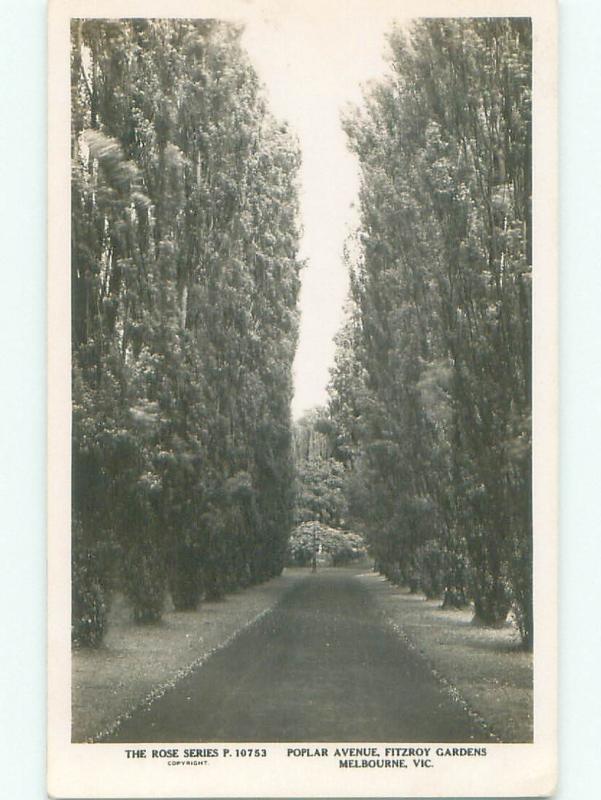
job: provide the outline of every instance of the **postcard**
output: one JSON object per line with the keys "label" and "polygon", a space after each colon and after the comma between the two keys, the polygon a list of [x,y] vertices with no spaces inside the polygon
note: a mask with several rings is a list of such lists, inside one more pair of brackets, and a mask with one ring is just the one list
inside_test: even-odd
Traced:
{"label": "postcard", "polygon": [[553,793],[557,769],[557,84],[556,5],[538,0],[195,0],[54,0],[49,9],[49,503],[48,792],[55,798],[204,797],[533,797]]}

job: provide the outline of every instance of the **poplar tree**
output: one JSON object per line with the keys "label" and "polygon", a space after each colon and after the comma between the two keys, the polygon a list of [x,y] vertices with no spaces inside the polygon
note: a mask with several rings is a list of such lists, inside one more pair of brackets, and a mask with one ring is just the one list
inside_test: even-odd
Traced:
{"label": "poplar tree", "polygon": [[201,597],[217,597],[227,590],[271,577],[280,571],[292,520],[291,367],[296,345],[299,278],[296,176],[299,165],[298,146],[285,126],[271,116],[257,76],[242,47],[240,27],[211,20],[156,20],[74,20],[72,28],[72,163],[73,477],[73,615],[75,640],[95,644],[101,639],[106,600],[114,586],[128,594],[136,621],[149,623],[160,617],[167,588],[177,609],[193,609]]}
{"label": "poplar tree", "polygon": [[[361,167],[359,252],[352,265],[352,296],[355,308],[353,356],[361,370],[363,393],[359,412],[350,417],[358,449],[354,481],[357,503],[382,570],[435,594],[445,587],[449,603],[472,596],[478,620],[491,625],[503,623],[512,604],[526,645],[532,643],[531,396],[531,29],[529,19],[422,20],[407,34],[399,28],[391,33],[388,76],[366,93],[364,106],[346,115],[345,128]],[[348,355],[339,350],[331,407],[334,415],[356,402],[342,386],[342,372],[349,369]],[[348,439],[349,417],[345,410],[342,427]]]}

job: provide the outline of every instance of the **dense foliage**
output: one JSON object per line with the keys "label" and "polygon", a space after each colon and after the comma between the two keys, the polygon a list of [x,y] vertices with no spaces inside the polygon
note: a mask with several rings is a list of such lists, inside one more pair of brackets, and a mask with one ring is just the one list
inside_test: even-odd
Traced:
{"label": "dense foliage", "polygon": [[115,585],[127,592],[137,622],[159,619],[167,586],[177,609],[193,608],[201,596],[218,596],[229,588],[264,580],[282,570],[294,500],[290,418],[291,366],[296,344],[299,279],[296,176],[299,165],[298,147],[287,130],[270,116],[256,75],[240,45],[240,30],[229,24],[208,20],[73,20],[72,32],[72,252],[73,468],[73,635],[78,642],[96,644],[102,636],[107,598]]}
{"label": "dense foliage", "polygon": [[298,526],[292,532],[288,547],[287,561],[290,565],[307,566],[313,562],[313,556],[334,566],[346,564],[366,555],[364,540],[360,535],[346,530],[348,509],[347,494],[347,469],[335,455],[332,419],[324,407],[316,407],[295,422],[293,429],[293,446],[296,480],[295,520]]}
{"label": "dense foliage", "polygon": [[345,471],[343,465],[333,455],[330,432],[331,424],[324,409],[316,408],[304,415],[301,419],[296,421],[293,428],[293,446],[296,482],[295,522],[300,523],[315,520],[327,526],[339,528],[344,526],[347,512],[347,501],[345,489]]}
{"label": "dense foliage", "polygon": [[501,624],[513,605],[525,644],[532,643],[531,400],[531,26],[527,19],[435,19],[417,22],[409,34],[396,29],[390,37],[389,76],[366,93],[364,106],[347,114],[344,127],[361,166],[360,229],[349,247],[352,303],[346,326],[339,335],[337,357],[330,388],[330,413],[336,428],[334,454],[348,468],[350,515],[361,524],[380,569],[388,576],[458,604],[473,598],[477,617],[486,624]]}
{"label": "dense foliage", "polygon": [[361,535],[350,531],[345,531],[327,526],[315,520],[302,523],[294,529],[289,540],[287,560],[290,565],[299,566],[307,566],[312,565],[314,554],[317,560],[332,566],[343,566],[366,556],[365,543]]}

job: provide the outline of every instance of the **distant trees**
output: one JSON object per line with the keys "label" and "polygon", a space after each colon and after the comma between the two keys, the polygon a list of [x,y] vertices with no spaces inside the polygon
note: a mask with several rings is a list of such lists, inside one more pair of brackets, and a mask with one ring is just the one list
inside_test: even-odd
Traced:
{"label": "distant trees", "polygon": [[202,594],[215,597],[233,587],[263,580],[281,571],[294,503],[290,415],[292,357],[296,346],[299,279],[296,176],[299,165],[298,147],[287,130],[270,116],[257,77],[241,48],[239,28],[213,20],[74,20],[72,26],[72,252],[73,466],[73,637],[81,643],[96,644],[102,636],[107,598],[115,585],[127,592],[137,622],[151,622],[160,616],[167,586],[178,609],[194,608]]}
{"label": "distant trees", "polygon": [[349,247],[352,304],[346,327],[340,334],[330,390],[330,406],[337,458],[349,468],[349,514],[361,523],[380,569],[390,577],[436,596],[444,590],[446,602],[457,605],[472,597],[478,619],[489,625],[503,622],[512,604],[526,645],[532,644],[531,395],[531,29],[529,19],[488,19],[424,20],[415,24],[408,36],[398,29],[391,34],[389,76],[366,93],[364,106],[346,115],[344,126],[361,166],[360,229]]}
{"label": "distant trees", "polygon": [[293,530],[288,544],[287,557],[288,563],[293,566],[307,567],[312,564],[314,555],[319,554],[318,560],[323,561],[332,566],[345,566],[366,556],[364,539],[359,535],[353,532],[333,528],[314,520],[301,523]]}
{"label": "distant trees", "polygon": [[334,528],[344,527],[347,510],[347,501],[345,489],[345,468],[333,455],[331,440],[331,423],[324,408],[315,408],[294,423],[293,434],[293,444],[296,484],[295,522],[300,523],[315,521]]}

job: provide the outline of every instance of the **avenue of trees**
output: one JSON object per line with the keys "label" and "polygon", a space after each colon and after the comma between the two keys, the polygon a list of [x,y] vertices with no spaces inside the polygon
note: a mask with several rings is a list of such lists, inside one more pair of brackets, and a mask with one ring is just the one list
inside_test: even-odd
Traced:
{"label": "avenue of trees", "polygon": [[72,236],[73,489],[73,638],[81,644],[99,644],[111,591],[125,591],[137,622],[158,620],[168,590],[177,609],[193,609],[201,599],[267,579],[281,572],[293,516],[294,492],[290,413],[292,361],[296,345],[299,278],[296,175],[299,167],[298,146],[289,131],[270,116],[256,75],[241,47],[237,27],[210,20],[74,20],[72,27]]}
{"label": "avenue of trees", "polygon": [[531,27],[528,19],[429,20],[418,21],[408,34],[397,28],[391,36],[388,76],[366,92],[363,107],[347,112],[343,125],[361,167],[360,228],[346,247],[351,273],[351,301],[346,323],[340,334],[330,388],[333,456],[344,465],[351,526],[365,534],[379,570],[392,580],[443,598],[446,604],[459,606],[472,599],[477,619],[487,625],[501,624],[513,608],[525,646],[532,645],[531,394]]}

